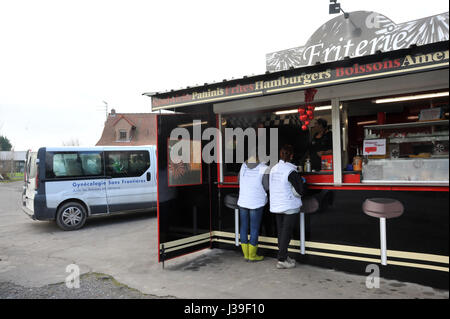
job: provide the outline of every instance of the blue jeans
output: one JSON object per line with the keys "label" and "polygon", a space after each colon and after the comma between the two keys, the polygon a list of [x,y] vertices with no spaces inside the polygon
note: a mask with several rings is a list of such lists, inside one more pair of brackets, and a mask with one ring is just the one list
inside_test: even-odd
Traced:
{"label": "blue jeans", "polygon": [[[248,232],[250,227],[250,245],[256,246],[258,243],[259,232],[264,208],[264,206],[256,209],[250,209],[239,207],[240,215],[240,241],[243,245],[249,243],[248,236]],[[250,220],[250,225],[248,224]]]}

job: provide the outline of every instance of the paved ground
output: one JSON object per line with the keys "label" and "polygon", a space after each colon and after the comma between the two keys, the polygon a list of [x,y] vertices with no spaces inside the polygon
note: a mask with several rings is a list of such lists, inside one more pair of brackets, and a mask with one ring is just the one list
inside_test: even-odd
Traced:
{"label": "paved ground", "polygon": [[[0,184],[0,298],[208,298],[219,299],[264,298],[268,299],[307,298],[449,298],[449,292],[409,283],[381,279],[379,289],[367,289],[365,277],[305,265],[289,270],[276,270],[275,259],[270,258],[258,263],[244,263],[238,251],[222,250],[206,250],[167,262],[164,271],[157,261],[157,220],[154,212],[90,219],[82,230],[71,232],[61,231],[54,223],[33,221],[20,210],[20,198],[21,182]],[[65,284],[66,268],[70,264],[77,264],[81,270],[80,289],[68,289]]]}

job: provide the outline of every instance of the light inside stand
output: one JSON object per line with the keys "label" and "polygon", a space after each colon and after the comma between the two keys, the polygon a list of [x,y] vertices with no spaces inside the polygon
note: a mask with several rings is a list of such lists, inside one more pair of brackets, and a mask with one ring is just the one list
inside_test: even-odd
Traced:
{"label": "light inside stand", "polygon": [[389,103],[405,101],[414,100],[424,99],[440,97],[446,96],[450,95],[448,91],[446,92],[431,93],[425,94],[413,95],[396,97],[379,99],[374,100],[374,102],[378,104],[385,103]]}

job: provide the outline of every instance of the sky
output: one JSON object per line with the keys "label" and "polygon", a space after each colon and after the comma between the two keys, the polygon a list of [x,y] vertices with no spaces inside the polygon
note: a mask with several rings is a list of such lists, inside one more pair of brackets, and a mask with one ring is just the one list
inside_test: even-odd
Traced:
{"label": "sky", "polygon": [[[31,149],[35,150],[43,146],[60,146],[76,139],[82,146],[93,146],[100,138],[106,117],[104,101],[118,113],[135,113],[150,112],[150,98],[141,95],[145,92],[158,92],[251,75],[265,73],[265,54],[304,45],[312,34],[323,24],[336,16],[328,14],[329,0],[304,1],[235,0],[220,1],[212,0],[151,0],[142,1],[132,0],[121,1],[111,0],[52,0],[0,0],[0,135],[8,137],[16,151]],[[349,12],[362,10],[379,12],[397,24],[449,11],[448,0],[419,1],[413,0],[340,0],[342,10]]]}

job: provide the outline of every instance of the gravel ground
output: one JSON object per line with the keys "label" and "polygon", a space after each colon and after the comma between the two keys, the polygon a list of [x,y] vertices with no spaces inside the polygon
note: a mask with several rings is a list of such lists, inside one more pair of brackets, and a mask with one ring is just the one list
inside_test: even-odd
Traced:
{"label": "gravel ground", "polygon": [[36,288],[28,288],[9,282],[0,282],[0,299],[176,299],[173,297],[160,297],[142,293],[118,282],[112,277],[108,275],[95,273],[89,273],[84,275],[80,276],[80,288],[74,289],[68,289],[65,282]]}

